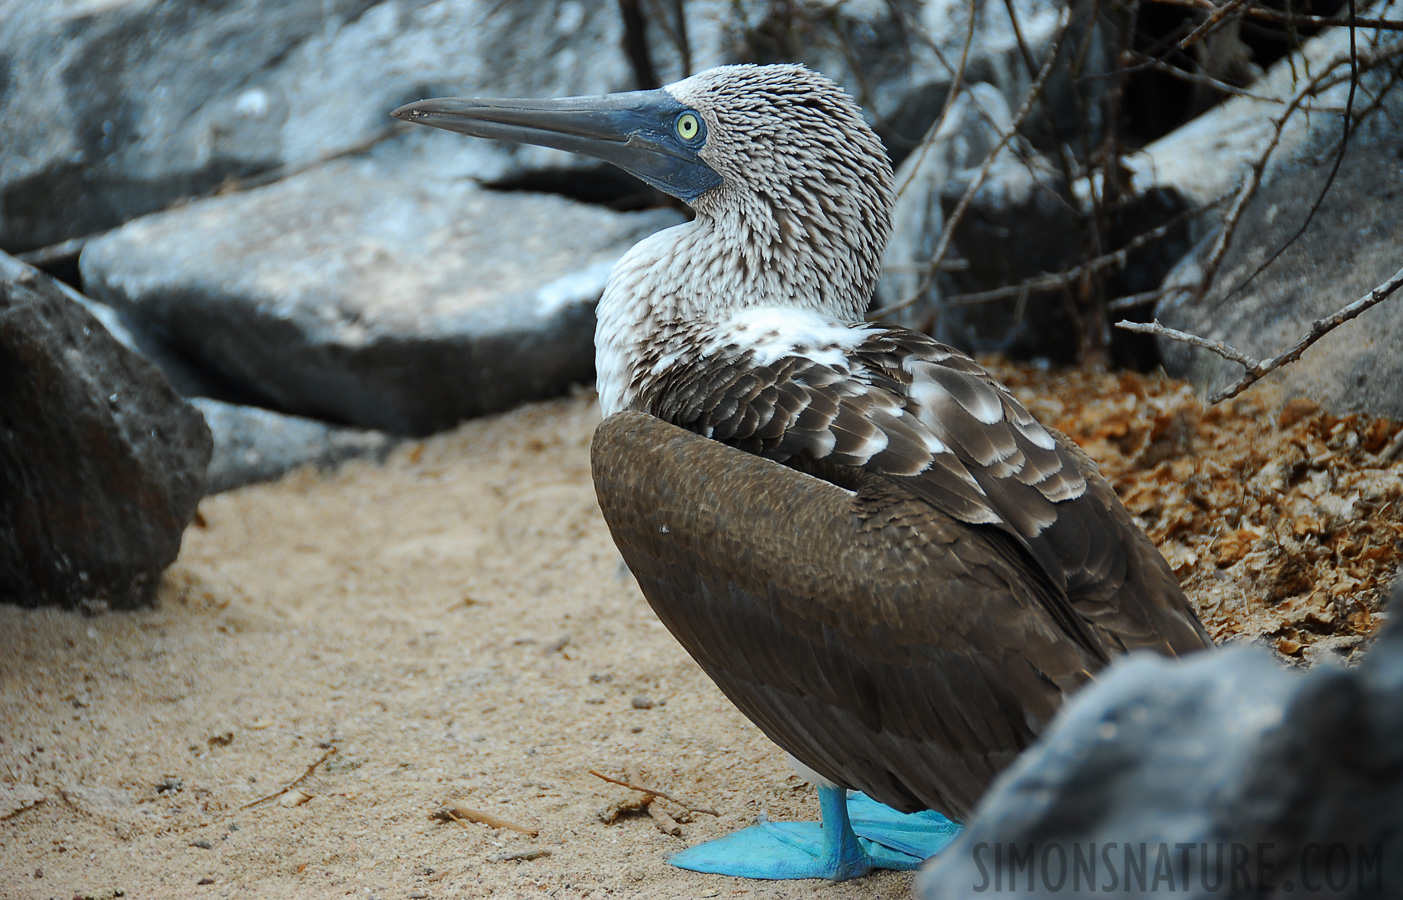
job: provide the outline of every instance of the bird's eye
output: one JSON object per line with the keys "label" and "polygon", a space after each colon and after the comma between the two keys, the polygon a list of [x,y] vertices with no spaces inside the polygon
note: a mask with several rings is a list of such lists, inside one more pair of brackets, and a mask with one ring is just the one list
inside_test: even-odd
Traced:
{"label": "bird's eye", "polygon": [[678,116],[675,122],[675,130],[679,137],[686,141],[696,140],[701,131],[701,123],[699,117],[693,112],[684,112]]}

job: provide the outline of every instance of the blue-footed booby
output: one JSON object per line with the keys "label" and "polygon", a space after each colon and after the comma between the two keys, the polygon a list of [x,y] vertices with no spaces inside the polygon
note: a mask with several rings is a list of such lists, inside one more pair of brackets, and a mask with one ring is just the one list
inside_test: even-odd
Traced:
{"label": "blue-footed booby", "polygon": [[1037,737],[1065,699],[1113,657],[1141,647],[1172,656],[1213,646],[1168,567],[1087,456],[1067,437],[1038,423],[1004,386],[968,356],[917,332],[863,322],[890,229],[893,196],[890,161],[855,103],[832,81],[797,64],[714,68],[658,90],[550,100],[432,99],[395,110],[402,119],[472,135],[549,146],[609,161],[692,206],[696,219],[645,238],[616,264],[597,310],[597,387],[604,416],[591,446],[598,501],[616,543],[656,614],[727,696],[817,784],[823,823],[763,823],[671,857],[679,867],[755,877],[855,877],[877,866],[910,869],[950,841],[993,777]]}

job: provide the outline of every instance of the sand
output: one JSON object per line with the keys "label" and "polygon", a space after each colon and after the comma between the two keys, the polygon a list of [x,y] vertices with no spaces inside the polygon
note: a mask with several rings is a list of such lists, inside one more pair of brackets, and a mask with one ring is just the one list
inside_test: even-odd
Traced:
{"label": "sand", "polygon": [[[598,514],[589,477],[588,442],[598,416],[591,394],[583,394],[468,423],[449,433],[401,446],[384,465],[352,462],[333,474],[302,470],[280,481],[206,498],[152,610],[103,616],[0,606],[0,891],[4,898],[375,897],[867,898],[908,896],[912,875],[888,872],[847,884],[750,882],[680,871],[665,864],[667,853],[748,825],[763,813],[774,819],[817,817],[814,793],[791,773],[783,754],[732,708],[653,616],[623,565]],[[594,777],[590,770],[656,787],[718,816],[659,799],[652,806],[679,822],[618,808],[644,796]],[[433,817],[445,805],[475,810],[536,833]]]}

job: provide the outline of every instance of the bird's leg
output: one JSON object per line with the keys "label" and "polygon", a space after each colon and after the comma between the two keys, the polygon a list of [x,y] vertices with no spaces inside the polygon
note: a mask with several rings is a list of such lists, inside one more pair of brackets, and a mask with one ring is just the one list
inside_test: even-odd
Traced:
{"label": "bird's leg", "polygon": [[819,786],[818,790],[823,822],[764,822],[670,856],[671,864],[688,870],[761,879],[821,878],[839,881],[866,875],[873,868],[910,870],[951,842],[959,831],[959,826],[935,812],[901,814],[856,792],[849,796],[841,787]]}

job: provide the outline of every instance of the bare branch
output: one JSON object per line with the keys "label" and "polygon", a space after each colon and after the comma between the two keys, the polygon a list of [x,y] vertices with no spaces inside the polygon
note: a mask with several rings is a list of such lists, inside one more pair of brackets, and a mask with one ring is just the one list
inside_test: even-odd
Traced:
{"label": "bare branch", "polygon": [[[974,0],[970,0],[968,11],[968,25],[962,46],[960,58],[950,82],[950,87],[939,114],[929,128],[916,151],[917,156],[915,164],[911,168],[906,181],[897,188],[896,194],[898,198],[902,196],[920,170],[921,163],[935,142],[937,136],[964,84],[964,77],[969,55],[973,42],[977,12]],[[933,51],[942,64],[948,65],[939,46],[926,35],[923,29],[917,29],[917,33]]]}
{"label": "bare branch", "polygon": [[1291,347],[1276,356],[1260,361],[1222,342],[1168,328],[1156,321],[1148,324],[1123,321],[1116,323],[1116,327],[1133,332],[1152,334],[1204,348],[1244,366],[1245,372],[1237,381],[1209,396],[1207,403],[1211,405],[1236,396],[1265,375],[1300,358],[1303,352],[1332,330],[1386,299],[1403,286],[1403,267],[1391,278],[1362,297],[1331,315],[1314,321],[1307,334]]}
{"label": "bare branch", "polygon": [[1116,323],[1116,327],[1127,331],[1164,337],[1209,350],[1225,358],[1239,363],[1249,370],[1261,364],[1258,360],[1220,341],[1210,339],[1164,326],[1157,319],[1149,323],[1140,323],[1123,320]]}
{"label": "bare branch", "polygon": [[325,748],[323,755],[310,764],[302,774],[295,779],[276,791],[251,802],[244,804],[240,809],[247,809],[284,794],[296,787],[312,775],[315,770],[332,755],[338,751],[334,745]]}

